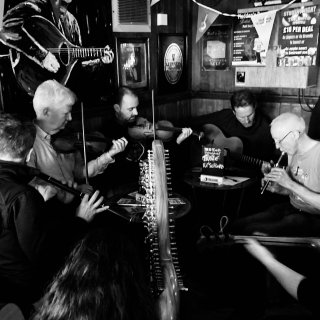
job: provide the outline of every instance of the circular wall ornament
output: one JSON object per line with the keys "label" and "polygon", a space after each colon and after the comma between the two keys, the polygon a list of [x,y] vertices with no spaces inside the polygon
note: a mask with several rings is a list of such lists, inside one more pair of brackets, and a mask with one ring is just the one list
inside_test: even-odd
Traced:
{"label": "circular wall ornament", "polygon": [[179,80],[181,76],[183,69],[183,56],[182,52],[180,48],[176,43],[171,43],[168,47],[165,53],[164,58],[164,73],[167,80],[170,84],[176,84]]}

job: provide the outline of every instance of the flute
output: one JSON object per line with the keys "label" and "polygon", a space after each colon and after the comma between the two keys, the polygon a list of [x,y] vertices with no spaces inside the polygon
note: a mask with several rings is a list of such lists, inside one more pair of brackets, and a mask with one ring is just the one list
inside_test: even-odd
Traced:
{"label": "flute", "polygon": [[[285,152],[282,152],[277,162],[274,167],[279,167],[280,162],[283,157],[285,154]],[[267,180],[261,191],[261,195],[262,195],[268,186],[270,182],[270,180]]]}
{"label": "flute", "polygon": [[[55,186],[78,197],[82,198],[86,193],[80,191],[64,184],[52,177],[43,173],[37,169],[33,168],[32,169],[30,168],[36,177],[37,177],[45,181],[50,183]],[[128,220],[125,216],[117,212],[109,207],[109,203],[105,202],[101,203],[99,207],[107,206],[108,207],[106,210],[118,216],[127,220]],[[130,222],[135,220],[131,218]]]}

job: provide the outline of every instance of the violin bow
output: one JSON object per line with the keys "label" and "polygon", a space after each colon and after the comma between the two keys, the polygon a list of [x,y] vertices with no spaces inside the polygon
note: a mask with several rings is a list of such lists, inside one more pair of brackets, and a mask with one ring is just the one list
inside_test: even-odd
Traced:
{"label": "violin bow", "polygon": [[153,140],[156,140],[156,134],[155,119],[155,115],[154,100],[154,89],[151,90],[152,100],[152,117],[153,133]]}
{"label": "violin bow", "polygon": [[85,174],[85,180],[87,185],[89,185],[88,170],[87,156],[86,149],[85,133],[84,120],[84,109],[83,102],[81,102],[81,117],[82,131],[83,149],[84,158]]}

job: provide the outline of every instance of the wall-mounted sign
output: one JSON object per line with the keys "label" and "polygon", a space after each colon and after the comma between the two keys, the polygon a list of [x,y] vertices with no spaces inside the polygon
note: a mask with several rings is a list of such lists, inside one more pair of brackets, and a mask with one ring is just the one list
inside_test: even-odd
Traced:
{"label": "wall-mounted sign", "polygon": [[181,34],[159,34],[159,41],[158,45],[159,51],[158,58],[159,56],[158,67],[158,92],[161,94],[175,93],[183,91],[188,89],[187,64],[187,39],[185,35]]}
{"label": "wall-mounted sign", "polygon": [[277,57],[277,66],[309,66],[316,65],[316,61],[318,41],[320,11],[318,6],[314,5],[312,6],[302,7],[293,9],[283,10],[281,12],[281,23],[279,33]]}
{"label": "wall-mounted sign", "polygon": [[218,25],[214,26],[211,26],[206,32],[202,38],[202,71],[222,70],[226,70],[230,65],[230,47],[231,29],[229,25]]}
{"label": "wall-mounted sign", "polygon": [[165,53],[164,58],[164,73],[167,80],[170,84],[176,84],[179,80],[181,76],[183,69],[183,55],[181,50],[178,44],[174,43],[173,43],[168,46],[168,47]]}

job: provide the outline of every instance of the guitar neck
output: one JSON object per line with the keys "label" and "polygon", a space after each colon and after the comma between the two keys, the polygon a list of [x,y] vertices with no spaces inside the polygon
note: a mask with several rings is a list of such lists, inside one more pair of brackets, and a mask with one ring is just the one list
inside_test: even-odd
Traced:
{"label": "guitar neck", "polygon": [[257,240],[261,243],[267,245],[289,246],[301,246],[306,247],[304,246],[311,247],[320,248],[320,238],[304,237],[281,237],[259,236],[239,236],[237,235],[235,236],[232,235],[229,237],[237,243],[245,243],[248,238]]}
{"label": "guitar neck", "polygon": [[244,155],[240,155],[240,161],[245,162],[249,164],[254,165],[260,167],[265,163],[267,163],[267,162],[260,159],[254,158],[250,156]]}
{"label": "guitar neck", "polygon": [[104,48],[91,48],[71,47],[63,47],[61,48],[48,48],[49,51],[53,53],[57,53],[61,55],[67,54],[71,56],[75,59],[85,59],[96,58],[100,58],[106,55],[106,49]]}

